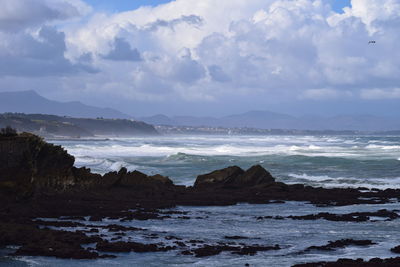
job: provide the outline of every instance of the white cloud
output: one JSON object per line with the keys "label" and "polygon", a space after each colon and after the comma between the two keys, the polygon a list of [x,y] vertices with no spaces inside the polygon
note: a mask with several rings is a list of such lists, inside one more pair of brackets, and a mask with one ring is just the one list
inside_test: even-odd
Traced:
{"label": "white cloud", "polygon": [[400,99],[400,88],[394,88],[392,89],[367,89],[361,90],[361,97],[365,99],[373,100],[384,99]]}
{"label": "white cloud", "polygon": [[101,56],[105,59],[107,59],[117,61],[140,61],[141,57],[140,52],[136,49],[132,48],[130,44],[125,40],[121,38],[116,38],[114,41],[114,47],[110,50],[108,54],[104,55]]}
{"label": "white cloud", "polygon": [[79,0],[42,0],[38,1],[34,0],[1,0],[0,17],[0,30],[10,32],[17,30],[22,30],[28,27],[33,27],[52,21],[59,21],[77,17],[89,12],[91,8],[83,2]]}
{"label": "white cloud", "polygon": [[79,62],[80,60],[74,63],[67,59],[64,54],[67,49],[65,42],[65,33],[57,28],[54,23],[63,21],[78,17],[90,11],[90,7],[79,0],[45,0],[41,1],[27,0],[3,0],[0,12],[0,77],[9,76],[25,77],[48,76],[59,76],[76,74],[82,71],[92,73],[96,71],[88,62]]}
{"label": "white cloud", "polygon": [[[234,95],[251,98],[266,94],[271,98],[300,99],[319,99],[364,98],[389,92],[398,92],[392,90],[400,81],[400,55],[397,51],[400,40],[398,29],[400,18],[400,0],[383,0],[378,2],[371,0],[352,0],[352,7],[346,8],[343,14],[336,14],[324,0],[178,0],[155,7],[143,7],[132,11],[110,14],[92,12],[80,21],[60,26],[44,39],[31,30],[33,24],[38,30],[51,21],[63,20],[89,13],[88,8],[78,0],[51,0],[42,1],[38,12],[17,14],[16,7],[22,3],[32,4],[33,0],[7,0],[8,11],[0,11],[0,35],[0,55],[21,68],[13,68],[13,75],[28,76],[35,72],[31,69],[58,70],[50,72],[49,84],[54,84],[56,79],[62,79],[62,88],[75,87],[85,88],[84,92],[104,94],[108,93],[145,101],[167,101],[173,99],[181,99],[185,101],[213,101]],[[5,30],[14,28],[21,30],[21,34],[15,36]],[[98,69],[98,74],[81,74],[89,70]],[[76,73],[77,77],[64,78],[64,73]],[[27,69],[27,59],[36,61]],[[6,70],[0,68],[0,73],[6,74]],[[367,44],[371,40],[375,40],[376,44]],[[21,16],[23,23],[16,23]]]}

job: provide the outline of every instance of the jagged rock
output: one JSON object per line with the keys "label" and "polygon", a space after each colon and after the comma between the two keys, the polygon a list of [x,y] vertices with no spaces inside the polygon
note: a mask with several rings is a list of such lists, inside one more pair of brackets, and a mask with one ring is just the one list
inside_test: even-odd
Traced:
{"label": "jagged rock", "polygon": [[340,239],[342,240],[333,241],[329,241],[327,245],[317,246],[312,246],[308,247],[305,251],[319,250],[326,251],[332,251],[339,248],[343,248],[349,246],[366,246],[375,245],[376,243],[370,240],[363,240],[345,239]]}
{"label": "jagged rock", "polygon": [[398,246],[397,246],[391,249],[391,252],[398,254],[400,254],[400,245]]}
{"label": "jagged rock", "polygon": [[263,185],[273,184],[275,180],[269,172],[265,170],[262,166],[258,165],[254,165],[246,171],[243,171],[240,167],[234,166],[212,172],[208,174],[200,175],[197,178],[194,187],[197,188],[209,188],[213,189],[218,188],[225,188],[229,189],[236,188],[248,188]]}
{"label": "jagged rock", "polygon": [[373,258],[368,261],[360,258],[358,259],[339,259],[335,262],[319,262],[311,263],[297,264],[292,266],[295,267],[348,267],[395,267],[400,266],[400,257],[395,257],[397,258],[386,258],[388,259]]}
{"label": "jagged rock", "polygon": [[12,192],[18,197],[29,197],[45,188],[57,191],[65,189],[75,184],[75,179],[72,170],[75,158],[70,155],[60,146],[49,144],[39,137],[28,133],[23,133],[16,136],[6,137],[0,137],[0,190]]}
{"label": "jagged rock", "polygon": [[232,185],[239,188],[242,187],[250,187],[268,184],[274,183],[276,181],[275,180],[270,173],[261,166],[259,165],[254,165],[246,171],[241,175],[232,181]]}
{"label": "jagged rock", "polygon": [[91,170],[87,168],[77,168],[73,166],[75,158],[67,153],[62,147],[47,143],[41,138],[35,135],[27,133],[23,133],[15,136],[0,136],[0,190],[8,192],[14,195],[18,198],[25,198],[33,196],[35,193],[54,192],[65,192],[72,188],[77,189],[88,189],[122,187],[132,187],[138,189],[159,189],[164,187],[173,185],[172,181],[168,178],[160,175],[148,176],[138,171],[128,172],[126,168],[122,168],[119,172],[110,172],[102,176],[98,174],[91,173]]}
{"label": "jagged rock", "polygon": [[173,182],[167,177],[162,176],[160,175],[148,176],[138,171],[129,172],[124,168],[122,168],[119,173],[121,175],[121,179],[119,181],[116,185],[130,187],[151,187],[156,188],[166,186],[173,185]]}
{"label": "jagged rock", "polygon": [[127,188],[131,187],[137,189],[141,189],[145,188],[150,189],[158,189],[162,188],[166,186],[172,186],[173,182],[167,177],[159,175],[149,176],[145,174],[138,171],[128,172],[126,168],[122,167],[118,172],[115,171],[107,173],[103,176],[96,174],[92,174],[89,169],[84,168],[74,169],[74,175],[76,175],[79,187],[90,188],[104,188],[127,187]]}
{"label": "jagged rock", "polygon": [[168,247],[161,246],[158,244],[145,244],[134,242],[122,242],[124,241],[115,242],[103,241],[105,240],[102,241],[97,243],[96,249],[99,251],[106,252],[136,252],[140,253],[147,252],[153,252],[166,251],[175,249],[175,247],[167,246]]}
{"label": "jagged rock", "polygon": [[91,188],[99,184],[99,182],[104,178],[99,174],[92,173],[90,168],[83,167],[79,168],[73,167],[72,170],[74,176],[76,181],[76,184],[81,188]]}
{"label": "jagged rock", "polygon": [[244,172],[240,167],[236,166],[232,166],[219,170],[214,171],[210,173],[202,175],[199,175],[196,180],[194,186],[196,188],[215,187],[219,187],[223,186],[226,182],[236,178],[243,174]]}

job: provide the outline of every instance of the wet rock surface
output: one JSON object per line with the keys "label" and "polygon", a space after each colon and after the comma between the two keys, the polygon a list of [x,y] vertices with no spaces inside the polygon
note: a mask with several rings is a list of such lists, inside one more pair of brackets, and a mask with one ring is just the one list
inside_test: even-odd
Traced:
{"label": "wet rock surface", "polygon": [[355,259],[357,260],[349,259],[340,259],[335,262],[323,262],[309,263],[293,265],[293,267],[395,267],[400,266],[400,257],[395,257],[397,258],[390,258],[386,259],[374,258],[368,261],[364,261],[363,259]]}
{"label": "wet rock surface", "polygon": [[309,247],[305,250],[306,252],[314,250],[331,251],[335,250],[339,248],[344,248],[348,246],[368,246],[375,245],[376,243],[370,240],[364,240],[344,239],[340,239],[342,240],[333,241],[329,241],[327,245],[319,246],[311,246]]}
{"label": "wet rock surface", "polygon": [[400,245],[398,246],[397,246],[391,249],[391,252],[398,254],[400,254]]}
{"label": "wet rock surface", "polygon": [[255,219],[259,220],[268,219],[282,220],[286,219],[299,220],[317,220],[322,219],[330,221],[343,222],[357,222],[376,221],[375,217],[389,221],[394,220],[400,218],[400,216],[397,210],[390,211],[385,209],[382,209],[375,212],[355,212],[346,214],[342,214],[322,213],[306,215],[296,216],[285,216],[287,217],[279,216],[260,216]]}
{"label": "wet rock surface", "polygon": [[140,253],[149,252],[153,252],[166,251],[175,249],[175,247],[162,246],[162,244],[145,244],[134,242],[122,242],[124,241],[116,242],[112,242],[102,240],[102,241],[98,242],[96,248],[98,251],[107,252],[136,252]]}
{"label": "wet rock surface", "polygon": [[201,257],[212,256],[217,255],[223,252],[231,252],[232,254],[243,255],[255,255],[257,252],[274,250],[278,250],[280,249],[279,245],[270,246],[254,245],[235,245],[221,244],[216,245],[205,245],[199,248],[191,250],[186,250],[181,253],[187,255],[193,255],[196,257]]}

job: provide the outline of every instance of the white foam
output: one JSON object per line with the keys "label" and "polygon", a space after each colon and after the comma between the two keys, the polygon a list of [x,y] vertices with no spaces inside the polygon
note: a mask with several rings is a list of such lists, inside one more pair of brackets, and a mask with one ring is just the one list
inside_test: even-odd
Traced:
{"label": "white foam", "polygon": [[292,174],[287,174],[291,177],[299,179],[303,179],[313,181],[321,182],[329,180],[336,179],[325,175],[317,176],[308,175],[304,173],[302,174],[296,174],[290,173]]}
{"label": "white foam", "polygon": [[119,171],[122,167],[126,167],[128,165],[124,162],[118,161],[119,162],[114,162],[109,168],[110,170],[115,171]]}
{"label": "white foam", "polygon": [[398,145],[389,145],[391,146],[383,145],[377,145],[371,144],[373,145],[367,145],[366,148],[369,149],[374,149],[391,150],[400,150],[400,146]]}
{"label": "white foam", "polygon": [[[288,176],[297,179],[305,180],[311,182],[311,184],[329,188],[336,187],[347,187],[356,188],[360,187],[371,188],[385,189],[392,188],[400,188],[400,177],[390,178],[376,178],[364,179],[353,177],[332,177],[325,175],[317,176],[319,175],[308,175],[304,173],[302,174],[294,174],[292,173]],[[297,183],[294,180],[293,183]]]}
{"label": "white foam", "polygon": [[303,146],[299,145],[256,145],[227,144],[203,145],[191,145],[183,146],[179,144],[169,146],[152,144],[144,144],[136,146],[130,145],[122,145],[98,146],[85,144],[72,147],[67,147],[68,152],[77,157],[81,158],[86,157],[97,158],[112,157],[159,156],[167,156],[181,153],[193,155],[208,156],[220,156],[224,155],[239,156],[254,156],[278,154],[287,155],[296,155],[338,157],[353,157],[358,155],[350,149],[334,146],[326,146],[326,147],[314,145]]}

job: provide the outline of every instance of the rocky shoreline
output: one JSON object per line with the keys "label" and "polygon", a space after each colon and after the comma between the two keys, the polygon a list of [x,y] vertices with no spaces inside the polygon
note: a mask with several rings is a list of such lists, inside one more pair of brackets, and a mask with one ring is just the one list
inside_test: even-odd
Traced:
{"label": "rocky shoreline", "polygon": [[[390,189],[383,190],[362,188],[354,189],[333,188],[335,189],[316,188],[300,184],[290,185],[279,182],[263,167],[256,165],[246,170],[233,166],[198,176],[194,185],[190,187],[176,185],[167,177],[160,175],[149,176],[138,171],[128,172],[124,167],[118,172],[110,172],[104,175],[92,173],[90,169],[74,167],[74,157],[68,154],[62,147],[49,144],[33,134],[25,133],[13,136],[0,136],[0,200],[2,204],[0,208],[0,247],[17,246],[11,255],[52,256],[61,258],[90,259],[106,257],[116,257],[115,252],[162,252],[174,250],[181,254],[202,257],[216,255],[225,252],[241,255],[253,255],[260,251],[277,250],[281,249],[280,244],[245,244],[239,241],[247,238],[233,235],[225,238],[227,242],[207,244],[202,240],[185,240],[172,236],[164,238],[173,242],[174,246],[163,242],[149,243],[140,243],[120,239],[128,233],[135,231],[149,239],[158,238],[144,229],[102,224],[102,218],[117,219],[121,221],[143,220],[167,220],[171,218],[186,220],[192,215],[166,209],[178,206],[215,206],[234,205],[239,203],[268,204],[290,201],[298,201],[307,202],[317,206],[340,206],[360,204],[382,204],[400,201],[400,190]],[[376,217],[388,220],[397,220],[400,216],[397,210],[378,210],[374,212],[357,212],[346,214],[319,213],[302,216],[274,217],[258,217],[254,220],[274,219],[279,220],[320,220],[355,222],[373,221]],[[312,249],[333,249],[332,247],[359,244],[368,246],[374,244],[374,240],[336,240],[323,247],[315,245]],[[350,260],[340,260],[335,263],[323,263],[303,266],[360,266],[360,261],[356,260],[350,264]],[[374,266],[396,266],[391,264],[400,262],[399,258],[383,260],[373,260]],[[111,239],[107,239],[98,230],[104,229],[116,235]],[[373,266],[368,262],[362,262],[363,266]],[[392,249],[392,253],[398,253],[397,247]],[[52,220],[42,220],[37,218],[49,218]],[[68,232],[65,228],[74,230]]]}

